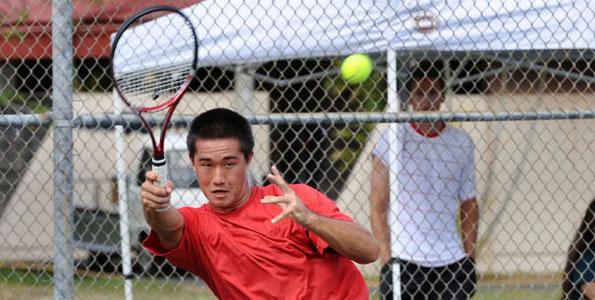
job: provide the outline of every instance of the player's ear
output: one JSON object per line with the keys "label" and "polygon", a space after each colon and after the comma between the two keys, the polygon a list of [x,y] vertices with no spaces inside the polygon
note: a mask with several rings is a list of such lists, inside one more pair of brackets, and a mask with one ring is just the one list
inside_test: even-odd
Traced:
{"label": "player's ear", "polygon": [[254,151],[251,151],[249,155],[247,160],[247,164],[250,164],[254,155]]}

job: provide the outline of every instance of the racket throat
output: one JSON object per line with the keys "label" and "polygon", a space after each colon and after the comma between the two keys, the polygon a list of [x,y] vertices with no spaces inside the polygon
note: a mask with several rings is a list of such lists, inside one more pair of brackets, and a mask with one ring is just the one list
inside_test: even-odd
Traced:
{"label": "racket throat", "polygon": [[151,138],[152,136],[153,152],[153,161],[159,160],[165,160],[165,153],[163,145],[164,145],[164,139],[163,137],[160,141],[160,145],[159,143],[158,145],[152,135]]}
{"label": "racket throat", "polygon": [[160,167],[166,165],[166,160],[163,154],[161,154],[160,157],[159,157],[155,155],[153,156],[152,161],[153,166]]}

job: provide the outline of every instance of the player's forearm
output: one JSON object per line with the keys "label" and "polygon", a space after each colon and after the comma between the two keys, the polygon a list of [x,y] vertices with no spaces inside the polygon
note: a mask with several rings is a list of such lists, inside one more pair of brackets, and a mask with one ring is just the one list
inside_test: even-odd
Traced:
{"label": "player's forearm", "polygon": [[145,218],[148,224],[157,235],[162,246],[168,250],[176,248],[181,240],[184,228],[184,221],[182,216],[175,208],[171,207],[165,212],[159,212],[152,210],[145,210]]}
{"label": "player's forearm", "polygon": [[595,282],[588,282],[581,284],[580,287],[579,287],[581,291],[586,298],[587,299],[591,299],[589,300],[595,299]]}
{"label": "player's forearm", "polygon": [[478,233],[478,229],[479,215],[477,204],[475,198],[470,200],[464,201],[461,205],[461,227],[463,242],[464,249],[468,256],[475,258],[475,248],[477,240]]}
{"label": "player's forearm", "polygon": [[379,251],[378,243],[369,231],[362,226],[356,223],[328,218],[313,212],[305,227],[328,243],[333,249],[342,255],[358,263],[365,264],[373,262],[377,259]]}
{"label": "player's forearm", "polygon": [[371,220],[372,232],[379,244],[380,251],[379,258],[382,265],[386,264],[391,258],[390,239],[390,228],[386,219],[386,214],[375,210],[372,211]]}
{"label": "player's forearm", "polygon": [[389,204],[389,193],[390,189],[389,184],[389,170],[383,164],[379,158],[373,156],[373,167],[370,180],[370,186],[371,190],[370,199],[371,220],[372,231],[380,246],[380,263],[384,264],[389,261],[391,257],[390,240],[390,227],[387,220],[387,215]]}

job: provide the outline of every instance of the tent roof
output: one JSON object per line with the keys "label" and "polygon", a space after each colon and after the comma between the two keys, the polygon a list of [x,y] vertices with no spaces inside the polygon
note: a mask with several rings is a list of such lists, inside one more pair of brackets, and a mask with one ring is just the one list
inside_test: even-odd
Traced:
{"label": "tent roof", "polygon": [[[381,52],[391,49],[397,50],[482,51],[548,49],[584,49],[595,48],[595,30],[588,24],[595,20],[593,8],[589,6],[589,0],[549,0],[527,1],[492,0],[466,0],[458,1],[436,0],[408,1],[392,0],[310,0],[294,1],[288,0],[270,1],[248,0],[241,1],[203,1],[184,10],[190,17],[197,28],[197,33],[202,42],[199,52],[199,64],[203,66],[256,63],[273,60],[328,56],[340,56],[358,52]],[[128,60],[124,61],[131,70],[144,66],[139,66],[142,59],[136,62]],[[153,34],[157,30],[150,22],[145,24]],[[168,48],[156,43],[152,51],[158,48]],[[131,40],[131,44],[143,42]]]}
{"label": "tent roof", "polygon": [[[52,52],[51,32],[52,0],[2,0],[0,4],[0,31],[5,38],[0,40],[0,59],[18,59],[51,58]],[[109,35],[117,30],[118,26],[128,17],[138,10],[153,5],[166,4],[181,8],[197,3],[201,0],[163,0],[147,1],[111,0],[95,1],[73,0],[73,21],[76,29],[73,41],[76,57],[109,57],[110,45]]]}

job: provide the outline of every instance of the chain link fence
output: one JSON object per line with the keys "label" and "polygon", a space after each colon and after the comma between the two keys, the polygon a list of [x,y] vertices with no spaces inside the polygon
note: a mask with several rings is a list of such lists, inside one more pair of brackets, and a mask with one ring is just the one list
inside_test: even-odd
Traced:
{"label": "chain link fence", "polygon": [[[480,221],[476,249],[477,291],[472,299],[559,299],[568,252],[588,205],[595,196],[595,31],[589,26],[595,19],[590,1],[363,1],[194,1],[190,0],[118,1],[7,0],[0,3],[0,242],[0,299],[124,299],[128,281],[135,299],[210,299],[215,298],[200,279],[143,250],[140,244],[149,231],[141,213],[140,186],[149,164],[151,146],[145,131],[135,116],[116,107],[109,74],[110,36],[127,17],[149,5],[164,4],[182,8],[192,16],[202,41],[197,79],[178,107],[166,152],[178,187],[183,187],[190,205],[201,205],[186,157],[183,132],[191,117],[211,107],[229,107],[244,114],[253,124],[257,144],[251,171],[253,182],[264,185],[270,165],[276,165],[289,183],[305,183],[326,193],[347,214],[372,231],[370,195],[375,184],[371,180],[373,147],[387,128],[416,121],[443,121],[467,134],[474,144],[475,186]],[[413,68],[422,61],[442,65],[445,100],[439,112],[420,113],[412,111],[407,104],[411,90],[406,87]],[[351,53],[367,53],[373,60],[373,72],[362,84],[350,85],[339,74],[341,62]],[[123,275],[119,203],[124,196],[128,202],[131,273]],[[368,281],[372,299],[381,299],[380,262],[358,266]],[[124,140],[124,150],[114,147],[119,136]]]}

